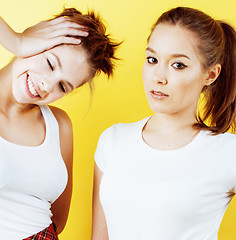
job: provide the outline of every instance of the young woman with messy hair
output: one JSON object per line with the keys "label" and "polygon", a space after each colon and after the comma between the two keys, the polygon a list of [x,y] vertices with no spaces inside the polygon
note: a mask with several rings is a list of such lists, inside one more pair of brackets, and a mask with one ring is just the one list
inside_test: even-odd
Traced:
{"label": "young woman with messy hair", "polygon": [[47,106],[48,104],[61,98],[86,83],[91,81],[96,74],[103,72],[109,76],[113,74],[114,51],[119,44],[112,41],[106,33],[106,28],[100,19],[92,12],[84,14],[73,8],[68,8],[51,20],[41,22],[27,29],[22,33],[17,33],[12,30],[3,19],[0,19],[0,43],[7,49],[16,55],[11,62],[0,70],[0,81],[1,85],[0,94],[0,222],[0,233],[1,239],[9,240],[18,239],[58,239],[57,235],[64,229],[68,215],[72,190],[72,175],[73,141],[71,121],[65,112],[55,107]]}

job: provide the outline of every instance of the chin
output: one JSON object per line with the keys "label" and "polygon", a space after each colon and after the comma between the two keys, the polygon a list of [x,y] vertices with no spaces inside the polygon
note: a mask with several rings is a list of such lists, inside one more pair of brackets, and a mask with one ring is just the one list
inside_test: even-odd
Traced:
{"label": "chin", "polygon": [[13,90],[13,96],[16,102],[21,103],[23,103],[23,100],[21,96],[18,95],[20,94],[16,94]]}
{"label": "chin", "polygon": [[170,115],[174,113],[175,112],[177,111],[173,111],[167,108],[161,107],[154,106],[156,107],[151,107],[151,109],[154,113],[159,114],[165,114]]}
{"label": "chin", "polygon": [[18,94],[15,93],[15,95],[13,91],[13,93],[13,96],[16,102],[20,104],[30,104],[27,99],[25,99],[22,95]]}

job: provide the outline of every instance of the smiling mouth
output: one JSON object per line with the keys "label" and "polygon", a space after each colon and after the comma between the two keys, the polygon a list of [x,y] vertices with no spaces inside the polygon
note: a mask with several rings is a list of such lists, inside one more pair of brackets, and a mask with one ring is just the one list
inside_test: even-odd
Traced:
{"label": "smiling mouth", "polygon": [[40,97],[40,96],[36,90],[33,83],[30,78],[28,74],[27,75],[27,86],[30,93],[33,97]]}
{"label": "smiling mouth", "polygon": [[163,96],[168,97],[169,95],[163,93],[158,91],[151,91],[152,93],[158,96]]}

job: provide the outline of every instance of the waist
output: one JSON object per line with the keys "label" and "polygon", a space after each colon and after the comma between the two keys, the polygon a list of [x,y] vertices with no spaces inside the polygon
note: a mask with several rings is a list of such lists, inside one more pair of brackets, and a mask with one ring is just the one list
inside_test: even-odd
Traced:
{"label": "waist", "polygon": [[46,239],[54,240],[58,240],[58,237],[55,229],[53,224],[54,223],[50,224],[50,226],[41,231],[34,235],[24,239],[25,240],[48,240]]}
{"label": "waist", "polygon": [[46,228],[52,223],[51,218],[52,214],[50,209],[51,205],[49,202],[30,195],[19,196],[19,194],[15,194],[14,198],[11,194],[10,197],[5,195],[0,190],[0,233],[1,239],[12,240],[20,240],[39,232]]}

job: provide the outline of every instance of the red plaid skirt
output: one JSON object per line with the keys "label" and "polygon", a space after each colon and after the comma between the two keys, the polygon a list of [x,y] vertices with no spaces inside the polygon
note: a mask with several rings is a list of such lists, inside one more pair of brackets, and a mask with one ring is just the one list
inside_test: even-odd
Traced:
{"label": "red plaid skirt", "polygon": [[49,227],[38,233],[30,237],[23,239],[26,240],[58,240],[58,236],[54,228],[53,224],[52,223]]}

